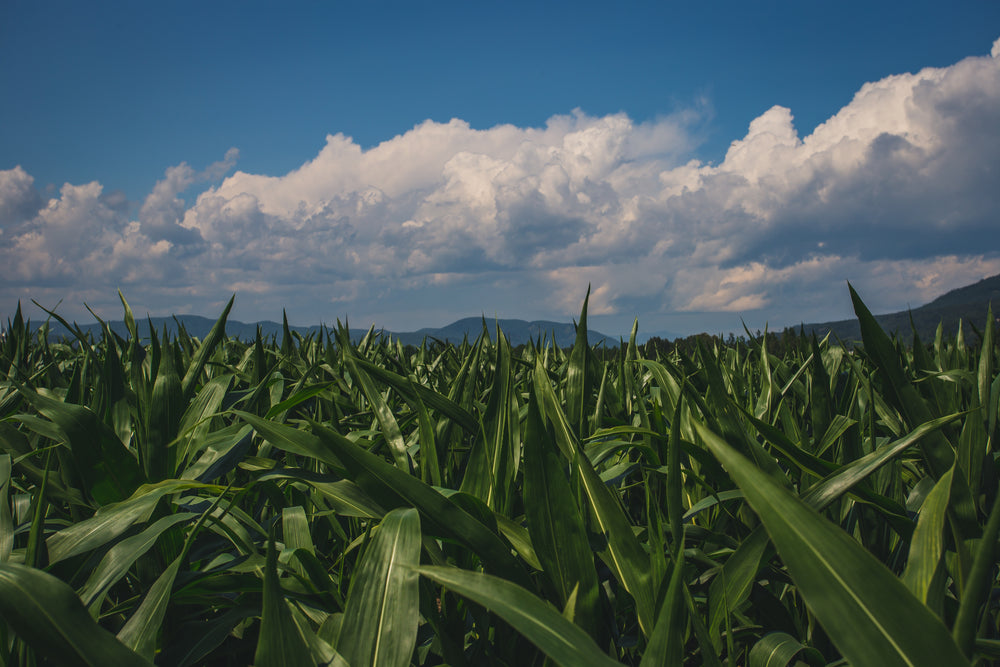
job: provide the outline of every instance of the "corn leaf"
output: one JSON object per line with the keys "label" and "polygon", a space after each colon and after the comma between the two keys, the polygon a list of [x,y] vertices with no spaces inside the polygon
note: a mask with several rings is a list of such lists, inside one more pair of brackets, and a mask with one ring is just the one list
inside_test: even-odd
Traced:
{"label": "corn leaf", "polygon": [[694,424],[706,445],[727,469],[765,525],[778,552],[806,602],[845,658],[857,667],[903,665],[937,667],[968,664],[943,624],[889,570],[851,538],[731,448],[718,436],[700,424]]}
{"label": "corn leaf", "polygon": [[414,568],[419,564],[421,541],[419,513],[413,509],[397,509],[388,513],[380,523],[358,567],[347,600],[337,650],[350,665],[371,665],[375,667],[404,667],[409,664],[415,644],[419,617],[419,598],[418,575]]}
{"label": "corn leaf", "polygon": [[46,656],[57,664],[69,666],[101,667],[110,664],[126,667],[150,667],[152,663],[131,650],[93,620],[69,585],[46,572],[18,564],[0,562],[0,617],[39,654]]}
{"label": "corn leaf", "polygon": [[268,540],[267,560],[264,571],[263,602],[262,618],[254,662],[255,667],[298,667],[316,664],[306,640],[293,618],[286,601],[277,570],[277,553],[273,538]]}
{"label": "corn leaf", "polygon": [[594,641],[579,627],[562,616],[559,611],[525,589],[509,581],[486,574],[468,571],[453,567],[423,566],[416,569],[419,574],[486,607],[501,617],[558,664],[564,667],[615,667],[621,664],[606,655]]}

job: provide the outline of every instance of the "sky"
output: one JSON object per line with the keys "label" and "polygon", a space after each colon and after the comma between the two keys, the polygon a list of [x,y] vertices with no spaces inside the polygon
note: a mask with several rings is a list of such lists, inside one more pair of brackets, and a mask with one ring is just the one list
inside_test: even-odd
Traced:
{"label": "sky", "polygon": [[120,289],[137,315],[218,314],[235,293],[234,320],[279,320],[304,325],[341,321],[405,332],[477,315],[567,321],[577,317],[590,285],[590,326],[609,335],[627,334],[635,317],[645,335],[736,331],[852,317],[848,280],[876,313],[916,307],[947,291],[1000,271],[1000,1],[894,2],[450,2],[64,2],[5,0],[0,5],[0,316],[5,323],[19,303],[34,321],[45,317],[32,301],[78,322],[121,318]]}

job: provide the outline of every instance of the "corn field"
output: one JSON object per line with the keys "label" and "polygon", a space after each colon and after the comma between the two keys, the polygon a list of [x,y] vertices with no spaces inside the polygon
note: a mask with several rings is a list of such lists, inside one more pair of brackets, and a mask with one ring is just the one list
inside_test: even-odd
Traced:
{"label": "corn field", "polygon": [[758,336],[647,358],[632,338],[617,349],[589,347],[585,299],[573,348],[562,350],[541,339],[518,350],[488,324],[475,341],[407,347],[373,332],[354,344],[346,328],[241,342],[224,334],[232,300],[204,340],[165,332],[144,339],[123,297],[128,337],[112,332],[53,341],[24,321],[19,308],[0,344],[0,665],[257,665],[452,665],[560,665],[860,666],[996,664],[1000,657],[1000,593],[996,568],[1000,509],[996,434],[1000,389],[992,312],[973,341],[939,330],[934,342],[887,337],[852,288],[864,343],[853,347],[802,335],[780,358]]}

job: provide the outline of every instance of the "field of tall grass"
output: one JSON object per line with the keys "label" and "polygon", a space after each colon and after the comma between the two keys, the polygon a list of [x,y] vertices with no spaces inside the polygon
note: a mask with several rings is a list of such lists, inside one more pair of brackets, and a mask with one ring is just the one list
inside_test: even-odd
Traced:
{"label": "field of tall grass", "polygon": [[778,357],[757,336],[649,357],[631,340],[614,349],[588,347],[585,299],[573,348],[562,350],[539,340],[516,353],[501,332],[487,327],[475,341],[406,347],[371,333],[355,345],[343,327],[315,336],[241,341],[224,335],[229,304],[205,339],[163,334],[142,341],[129,305],[121,299],[130,334],[50,340],[15,314],[0,345],[0,665],[354,665],[562,665],[859,666],[992,664],[1000,658],[1000,599],[996,568],[1000,509],[996,437],[1000,387],[992,313],[973,341],[940,330],[934,341],[887,338],[852,289],[864,345],[851,347],[802,335]]}

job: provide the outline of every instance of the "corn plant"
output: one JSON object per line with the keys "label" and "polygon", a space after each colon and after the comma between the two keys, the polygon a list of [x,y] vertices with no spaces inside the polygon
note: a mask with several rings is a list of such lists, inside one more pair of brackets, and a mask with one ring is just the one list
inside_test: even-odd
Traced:
{"label": "corn plant", "polygon": [[149,328],[146,339],[122,297],[128,335],[89,336],[50,312],[73,333],[52,341],[45,325],[35,331],[17,309],[0,344],[0,666],[13,665],[641,665],[966,665],[1000,660],[996,552],[1000,522],[996,436],[1000,395],[992,312],[975,344],[941,331],[930,344],[886,337],[852,288],[864,344],[853,346],[802,335],[778,355],[768,350],[767,335],[701,343],[691,352],[644,355],[633,334],[616,349],[589,347],[585,298],[573,347],[563,350],[541,339],[515,350],[500,329],[488,327],[473,341],[405,347],[372,331],[356,342],[342,325],[307,337],[292,332],[240,341],[224,334],[231,301],[205,339]]}

